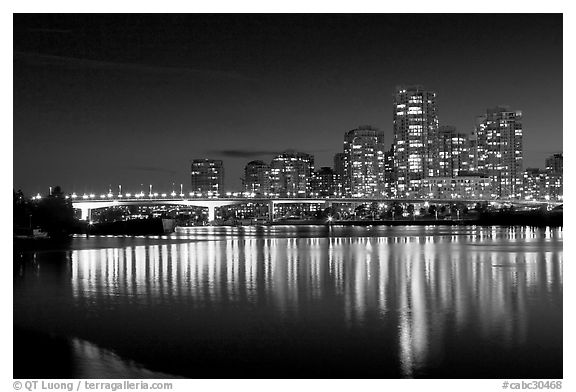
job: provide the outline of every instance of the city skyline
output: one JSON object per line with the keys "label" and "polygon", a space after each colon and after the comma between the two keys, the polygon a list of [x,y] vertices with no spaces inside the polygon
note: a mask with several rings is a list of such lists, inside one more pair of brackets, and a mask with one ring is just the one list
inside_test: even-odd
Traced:
{"label": "city skyline", "polygon": [[186,3],[179,14],[138,14],[117,4],[126,14],[64,13],[87,7],[43,5],[58,13],[12,13],[12,60],[13,160],[11,338],[11,381],[15,390],[46,385],[57,389],[124,388],[175,389],[211,379],[241,386],[254,380],[350,380],[396,386],[408,379],[450,381],[454,388],[562,389],[566,375],[563,300],[564,177],[563,134],[565,84],[564,31],[564,7],[556,6],[556,13],[524,13],[519,3],[477,4],[478,14],[450,13],[468,6],[422,2],[377,6],[431,13],[325,13],[332,9],[368,12],[375,4],[302,4],[309,13],[245,13],[299,9],[300,3],[258,4],[233,3],[236,14],[198,12],[227,6]]}
{"label": "city skyline", "polygon": [[[137,188],[142,183],[168,189],[174,184],[189,184],[189,162],[200,158],[224,160],[226,189],[240,189],[245,164],[255,159],[270,162],[275,155],[290,149],[314,155],[316,167],[332,166],[334,154],[342,151],[343,133],[367,123],[383,132],[386,151],[393,141],[392,108],[394,88],[406,82],[420,84],[437,93],[439,126],[451,125],[467,135],[475,129],[474,120],[489,108],[504,104],[524,113],[524,167],[543,167],[545,158],[562,149],[561,15],[355,15],[137,16],[95,17],[91,20],[75,16],[40,16],[23,18],[15,16],[14,188],[31,194],[57,184],[67,191],[83,192],[121,185],[127,188]],[[410,50],[399,51],[400,43],[409,43],[431,62],[427,67],[414,67],[415,54]],[[185,53],[157,59],[158,49],[172,42],[171,48],[186,47]],[[514,30],[503,45],[488,26]],[[404,21],[419,27],[393,39],[395,29]],[[500,70],[484,61],[488,52],[501,61]],[[126,45],[139,40],[149,44],[134,51]],[[158,33],[159,28],[167,21],[175,22]],[[338,44],[328,42],[332,34],[337,34]],[[426,36],[425,32],[435,33],[436,41]],[[391,22],[385,29],[379,24],[384,21]],[[288,55],[274,47],[280,44]],[[273,31],[266,38],[260,33]],[[198,33],[203,25],[208,32]],[[464,45],[469,39],[474,48]],[[152,32],[160,34],[153,41]]]}

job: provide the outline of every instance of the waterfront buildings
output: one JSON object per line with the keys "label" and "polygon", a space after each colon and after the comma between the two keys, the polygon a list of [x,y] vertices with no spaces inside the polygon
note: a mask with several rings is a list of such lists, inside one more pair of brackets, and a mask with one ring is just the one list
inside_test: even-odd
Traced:
{"label": "waterfront buildings", "polygon": [[495,194],[500,198],[520,198],[522,189],[522,166],[523,154],[522,139],[523,135],[521,111],[512,111],[507,107],[498,107],[486,110],[486,114],[477,118],[475,136],[477,144],[476,165],[478,171],[484,173],[491,179]]}
{"label": "waterfront buildings", "polygon": [[435,142],[435,152],[433,158],[435,164],[435,168],[434,172],[435,176],[444,177],[456,177],[469,170],[469,160],[468,135],[463,133],[457,132],[456,128],[452,126],[440,126],[438,130],[438,135]]}
{"label": "waterfront buildings", "polygon": [[244,185],[244,191],[251,194],[253,193],[257,196],[268,196],[271,190],[270,177],[270,166],[261,160],[255,160],[250,162],[245,166],[243,183]]}
{"label": "waterfront buildings", "polygon": [[334,155],[334,178],[336,191],[336,195],[343,196],[346,192],[344,186],[345,171],[346,163],[346,158],[344,153],[341,152]]}
{"label": "waterfront buildings", "polygon": [[390,149],[384,153],[384,196],[390,198],[395,198],[397,195],[397,190],[396,183],[397,179],[396,172],[394,165],[394,145],[392,145]]}
{"label": "waterfront buildings", "polygon": [[[453,126],[439,126],[435,93],[421,86],[397,87],[393,104],[393,127],[394,137],[390,150],[384,151],[384,133],[373,127],[364,125],[344,133],[343,151],[334,155],[334,168],[323,167],[314,173],[314,157],[301,152],[287,151],[273,158],[269,165],[261,160],[250,161],[244,169],[243,191],[253,196],[288,197],[377,197],[402,199],[407,197],[442,198],[467,198],[545,200],[562,201],[562,154],[555,154],[546,159],[546,170],[532,169],[522,170],[523,146],[522,112],[499,106],[488,110],[476,120],[476,125],[471,135],[460,132]],[[204,195],[222,195],[223,161],[205,160],[192,161],[192,191]]]}
{"label": "waterfront buildings", "polygon": [[419,195],[423,178],[438,175],[434,163],[434,144],[437,136],[438,126],[438,120],[436,104],[436,93],[426,90],[421,86],[398,87],[394,96],[393,108],[394,156],[394,165],[396,173],[396,186],[399,197]]}
{"label": "waterfront buildings", "polygon": [[206,159],[194,159],[191,164],[191,191],[202,196],[213,196],[217,197],[224,194],[224,190],[223,186],[224,182],[224,169],[222,160]]}
{"label": "waterfront buildings", "polygon": [[547,173],[552,174],[562,174],[563,170],[563,154],[561,153],[556,153],[545,159],[545,166]]}
{"label": "waterfront buildings", "polygon": [[346,133],[344,139],[344,175],[343,184],[346,195],[354,197],[374,197],[383,195],[384,187],[384,134],[375,128],[368,126],[362,126]]}
{"label": "waterfront buildings", "polygon": [[273,158],[270,167],[271,197],[307,197],[310,192],[311,179],[314,166],[314,160],[313,156],[305,153],[291,151],[287,151]]}
{"label": "waterfront buildings", "polygon": [[538,168],[527,168],[523,173],[523,178],[522,195],[523,199],[528,200],[541,200],[545,198],[547,194],[547,178],[546,171]]}
{"label": "waterfront buildings", "polygon": [[310,195],[314,197],[332,197],[336,195],[337,189],[336,190],[335,174],[333,169],[329,167],[322,167],[313,173],[313,177],[311,183],[311,190]]}
{"label": "waterfront buildings", "polygon": [[493,193],[491,181],[487,176],[477,175],[462,175],[457,177],[448,176],[442,177],[428,177],[422,180],[422,196],[426,198],[437,199],[483,199],[485,200],[493,198]]}
{"label": "waterfront buildings", "polygon": [[546,182],[547,196],[552,200],[561,201],[563,198],[563,153],[558,153],[554,154],[545,160],[546,172]]}

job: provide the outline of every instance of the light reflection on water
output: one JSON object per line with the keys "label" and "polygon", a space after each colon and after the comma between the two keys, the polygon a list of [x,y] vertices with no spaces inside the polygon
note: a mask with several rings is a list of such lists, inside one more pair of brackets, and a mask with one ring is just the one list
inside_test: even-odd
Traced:
{"label": "light reflection on water", "polygon": [[[347,346],[339,340],[353,335],[370,355],[371,361],[381,362],[398,369],[383,371],[383,376],[432,377],[449,373],[451,364],[461,358],[473,367],[484,361],[508,360],[512,369],[512,354],[524,353],[526,358],[514,358],[517,367],[536,356],[535,347],[547,346],[546,356],[557,355],[561,365],[562,260],[562,230],[519,228],[452,228],[424,227],[304,229],[295,227],[247,228],[211,228],[194,228],[173,235],[144,238],[149,244],[94,249],[88,242],[71,251],[69,269],[60,273],[69,284],[69,296],[59,293],[66,301],[50,305],[55,314],[66,314],[70,308],[76,309],[55,323],[49,309],[34,315],[24,308],[15,310],[15,323],[43,316],[47,328],[60,326],[76,335],[89,335],[75,325],[87,312],[111,336],[118,324],[115,318],[121,308],[140,311],[151,325],[130,325],[126,328],[136,334],[133,344],[144,344],[152,338],[147,329],[160,331],[153,339],[166,339],[167,348],[185,330],[195,330],[195,337],[181,335],[182,343],[193,346],[202,340],[219,339],[235,347],[247,340],[256,345],[271,339],[273,348],[283,350],[293,337],[279,338],[284,332],[278,329],[296,327],[306,334],[319,333],[313,328],[324,328],[336,338],[326,338],[342,356],[342,362],[367,358],[348,358]],[[51,286],[35,286],[28,275],[22,273],[17,289],[25,300],[31,301],[42,295],[50,295]],[[501,353],[488,353],[486,358],[470,359],[479,346],[493,347]],[[309,341],[311,355],[326,355],[320,345],[321,338]],[[129,353],[126,342],[120,343],[113,337],[93,334],[110,345],[117,344]],[[544,332],[537,319],[550,316],[549,330]],[[158,327],[154,323],[169,323],[173,328],[174,336]],[[503,369],[502,375],[490,374],[493,378],[515,375]],[[254,363],[267,361],[254,353]],[[561,375],[561,369],[545,377]],[[468,374],[454,374],[450,377],[464,377]]]}

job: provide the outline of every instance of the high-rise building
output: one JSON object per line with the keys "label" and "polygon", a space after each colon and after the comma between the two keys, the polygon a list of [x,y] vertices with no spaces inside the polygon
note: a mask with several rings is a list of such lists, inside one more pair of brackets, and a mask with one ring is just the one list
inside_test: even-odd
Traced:
{"label": "high-rise building", "polygon": [[354,197],[374,197],[383,195],[384,187],[384,134],[375,128],[368,126],[362,126],[357,129],[352,130],[346,133],[344,139],[344,185],[347,195]]}
{"label": "high-rise building", "polygon": [[398,87],[394,96],[393,112],[394,143],[394,162],[397,178],[397,184],[398,196],[418,196],[422,183],[422,179],[431,176],[438,175],[434,163],[434,145],[436,140],[438,128],[438,121],[436,101],[436,93],[426,90],[421,86]]}
{"label": "high-rise building", "polygon": [[394,164],[394,145],[392,145],[390,150],[386,151],[384,155],[384,173],[385,171],[384,180],[384,196],[390,198],[394,198],[397,196],[396,179],[396,172]]}
{"label": "high-rise building", "polygon": [[559,201],[563,200],[563,156],[562,152],[557,154],[554,154],[545,160],[546,170],[546,194],[550,200],[554,200]]}
{"label": "high-rise building", "polygon": [[435,168],[435,176],[446,177],[455,177],[459,176],[461,172],[468,171],[469,167],[468,161],[469,161],[468,135],[457,132],[456,128],[452,126],[441,126],[438,130],[438,134],[435,145],[435,152],[434,156]]}
{"label": "high-rise building", "polygon": [[322,167],[316,171],[315,170],[311,183],[311,192],[310,196],[317,197],[327,197],[334,196],[336,192],[334,177],[335,178],[334,170],[330,167]]}
{"label": "high-rise building", "polygon": [[562,174],[563,172],[563,154],[561,153],[557,153],[552,155],[545,160],[546,171],[551,174]]}
{"label": "high-rise building", "polygon": [[527,168],[523,173],[522,198],[526,200],[540,200],[544,199],[547,193],[546,184],[546,171],[542,170],[538,168]]}
{"label": "high-rise building", "polygon": [[485,115],[477,118],[476,130],[475,134],[477,139],[477,170],[486,174],[491,178],[494,191],[497,197],[504,198],[520,198],[522,189],[522,167],[523,155],[522,138],[523,134],[522,125],[522,111],[512,111],[506,107],[497,107],[492,109],[488,109]]}
{"label": "high-rise building", "polygon": [[258,196],[268,196],[271,190],[270,179],[270,166],[261,160],[256,160],[248,163],[245,167],[245,172],[243,181],[245,192],[254,193]]}
{"label": "high-rise building", "polygon": [[467,138],[468,153],[467,164],[467,172],[478,172],[478,141],[475,129]]}
{"label": "high-rise building", "polygon": [[271,178],[271,196],[276,197],[307,197],[310,192],[310,185],[313,169],[314,171],[314,160],[313,156],[305,153],[291,151],[287,151],[273,158],[270,166]]}
{"label": "high-rise building", "polygon": [[194,193],[204,196],[218,196],[224,193],[223,189],[224,183],[224,169],[222,160],[204,159],[194,159],[191,164],[191,188]]}
{"label": "high-rise building", "polygon": [[336,153],[334,156],[334,171],[335,191],[335,195],[340,197],[346,194],[344,183],[346,163],[346,157],[344,153]]}
{"label": "high-rise building", "polygon": [[423,186],[422,193],[426,197],[437,199],[487,199],[492,198],[492,193],[491,180],[487,176],[477,175],[471,175],[466,174],[455,177],[442,177],[438,176],[425,178],[422,181]]}

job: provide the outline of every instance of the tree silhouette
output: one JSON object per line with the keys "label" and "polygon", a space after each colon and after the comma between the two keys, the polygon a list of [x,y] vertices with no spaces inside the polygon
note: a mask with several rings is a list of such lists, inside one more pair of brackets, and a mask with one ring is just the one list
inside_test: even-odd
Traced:
{"label": "tree silhouette", "polygon": [[59,186],[55,186],[51,195],[37,201],[32,212],[34,226],[37,226],[48,234],[51,238],[66,237],[70,235],[75,224],[74,213],[71,200],[65,198],[64,194]]}

